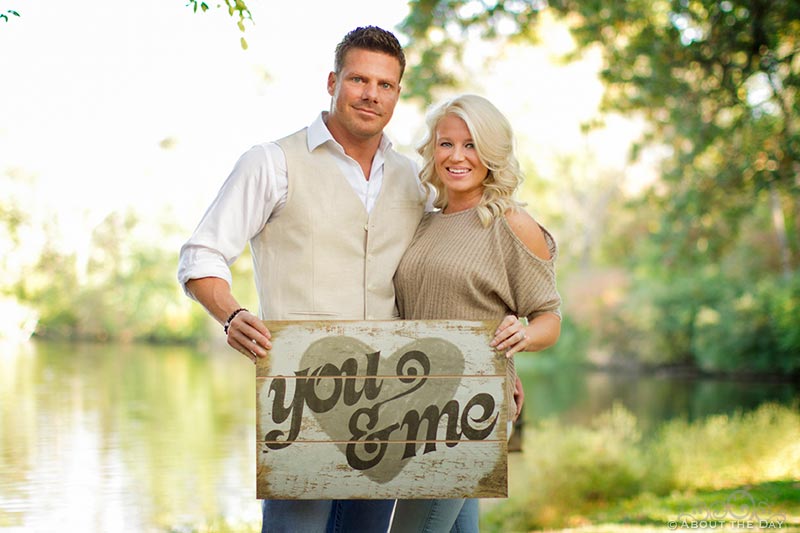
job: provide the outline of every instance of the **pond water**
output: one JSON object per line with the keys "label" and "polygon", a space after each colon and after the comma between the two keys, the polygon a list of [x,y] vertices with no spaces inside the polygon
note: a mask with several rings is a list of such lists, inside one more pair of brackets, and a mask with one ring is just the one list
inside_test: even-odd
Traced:
{"label": "pond water", "polygon": [[[19,345],[0,345],[0,531],[116,532],[183,531],[209,530],[252,531],[260,522],[260,508],[255,498],[255,410],[253,365],[225,347],[202,350],[192,348],[105,344],[61,344],[32,342]],[[567,423],[582,424],[619,402],[636,415],[644,430],[672,417],[698,418],[717,413],[751,409],[768,400],[789,404],[800,398],[797,386],[781,383],[663,378],[558,369],[543,370],[527,363],[522,356],[518,363],[527,394],[525,416],[528,423],[553,416]]]}

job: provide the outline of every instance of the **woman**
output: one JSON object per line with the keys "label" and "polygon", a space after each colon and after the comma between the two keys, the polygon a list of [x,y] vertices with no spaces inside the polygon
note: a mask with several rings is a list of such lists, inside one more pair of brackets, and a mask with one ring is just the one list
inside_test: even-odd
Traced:
{"label": "woman", "polygon": [[[507,119],[487,99],[474,95],[461,95],[434,108],[427,117],[428,132],[417,149],[423,158],[421,181],[434,187],[438,195],[433,205],[440,210],[425,215],[397,270],[394,280],[401,318],[414,320],[433,319],[471,320],[503,318],[491,344],[511,358],[518,351],[538,351],[553,345],[560,335],[560,298],[556,289],[554,263],[557,251],[553,237],[523,210],[513,197],[523,178],[514,151],[513,133]],[[478,532],[478,500],[398,500],[391,533],[426,531]],[[521,406],[521,390],[510,358],[508,383],[515,385],[512,419],[518,417]]]}

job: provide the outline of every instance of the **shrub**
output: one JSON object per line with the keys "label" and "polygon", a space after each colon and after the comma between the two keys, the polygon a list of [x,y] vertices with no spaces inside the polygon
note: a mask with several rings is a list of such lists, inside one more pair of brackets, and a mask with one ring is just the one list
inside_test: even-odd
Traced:
{"label": "shrub", "polygon": [[730,285],[725,297],[709,302],[698,315],[692,350],[700,367],[710,371],[737,372],[765,372],[788,373],[800,370],[800,273],[789,279],[777,277],[761,279],[757,284],[736,286],[730,281],[721,281]]}
{"label": "shrub", "polygon": [[590,513],[646,494],[665,495],[677,490],[715,489],[776,480],[800,478],[800,413],[797,406],[791,408],[774,404],[764,404],[752,412],[713,416],[693,422],[674,420],[666,422],[648,438],[643,438],[634,415],[618,405],[597,418],[590,427],[567,426],[551,419],[526,432],[522,467],[511,471],[510,499],[493,507],[481,517],[486,531],[526,531],[582,524]]}
{"label": "shrub", "polygon": [[729,415],[716,415],[691,423],[674,419],[663,426],[648,452],[652,463],[660,459],[670,466],[671,476],[669,485],[674,489],[719,488],[784,479],[800,479],[800,414],[795,410],[774,404],[764,404],[754,411]]}
{"label": "shrub", "polygon": [[615,406],[612,410],[600,416],[591,427],[566,427],[553,420],[546,421],[526,434],[524,448],[524,474],[513,496],[506,504],[502,504],[486,517],[487,528],[501,526],[502,531],[525,531],[539,527],[557,527],[594,506],[636,494],[646,473],[646,467],[640,445],[641,435],[634,416],[621,406]]}

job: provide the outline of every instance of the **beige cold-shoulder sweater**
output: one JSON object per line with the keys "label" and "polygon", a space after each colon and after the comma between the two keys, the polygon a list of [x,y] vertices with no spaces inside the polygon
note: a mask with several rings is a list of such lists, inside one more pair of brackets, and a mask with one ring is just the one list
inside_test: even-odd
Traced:
{"label": "beige cold-shoulder sweater", "polygon": [[[554,264],[557,256],[557,245],[551,234],[541,227],[552,258],[546,260],[538,257],[513,233],[505,217],[497,218],[486,228],[481,223],[475,208],[449,214],[437,212],[425,214],[410,245],[402,258],[394,278],[398,308],[401,318],[415,320],[437,319],[442,320],[473,320],[500,319],[509,313],[532,319],[541,314],[551,312],[560,316],[561,299],[556,287]],[[512,391],[516,377],[512,360],[509,365],[509,386]],[[509,402],[510,409],[514,409],[513,402]]]}

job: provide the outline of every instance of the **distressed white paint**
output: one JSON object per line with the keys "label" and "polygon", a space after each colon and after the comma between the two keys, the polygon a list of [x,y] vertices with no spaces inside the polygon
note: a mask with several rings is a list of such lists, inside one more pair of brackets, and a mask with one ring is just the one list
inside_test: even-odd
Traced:
{"label": "distressed white paint", "polygon": [[[328,498],[391,498],[502,497],[507,494],[506,433],[507,408],[506,357],[488,346],[497,323],[455,321],[313,322],[266,322],[273,336],[271,356],[257,365],[257,494],[259,498],[311,499]],[[399,363],[406,358],[418,375],[398,375]],[[426,413],[432,418],[437,429],[428,428]],[[350,365],[345,377],[339,372]]]}

